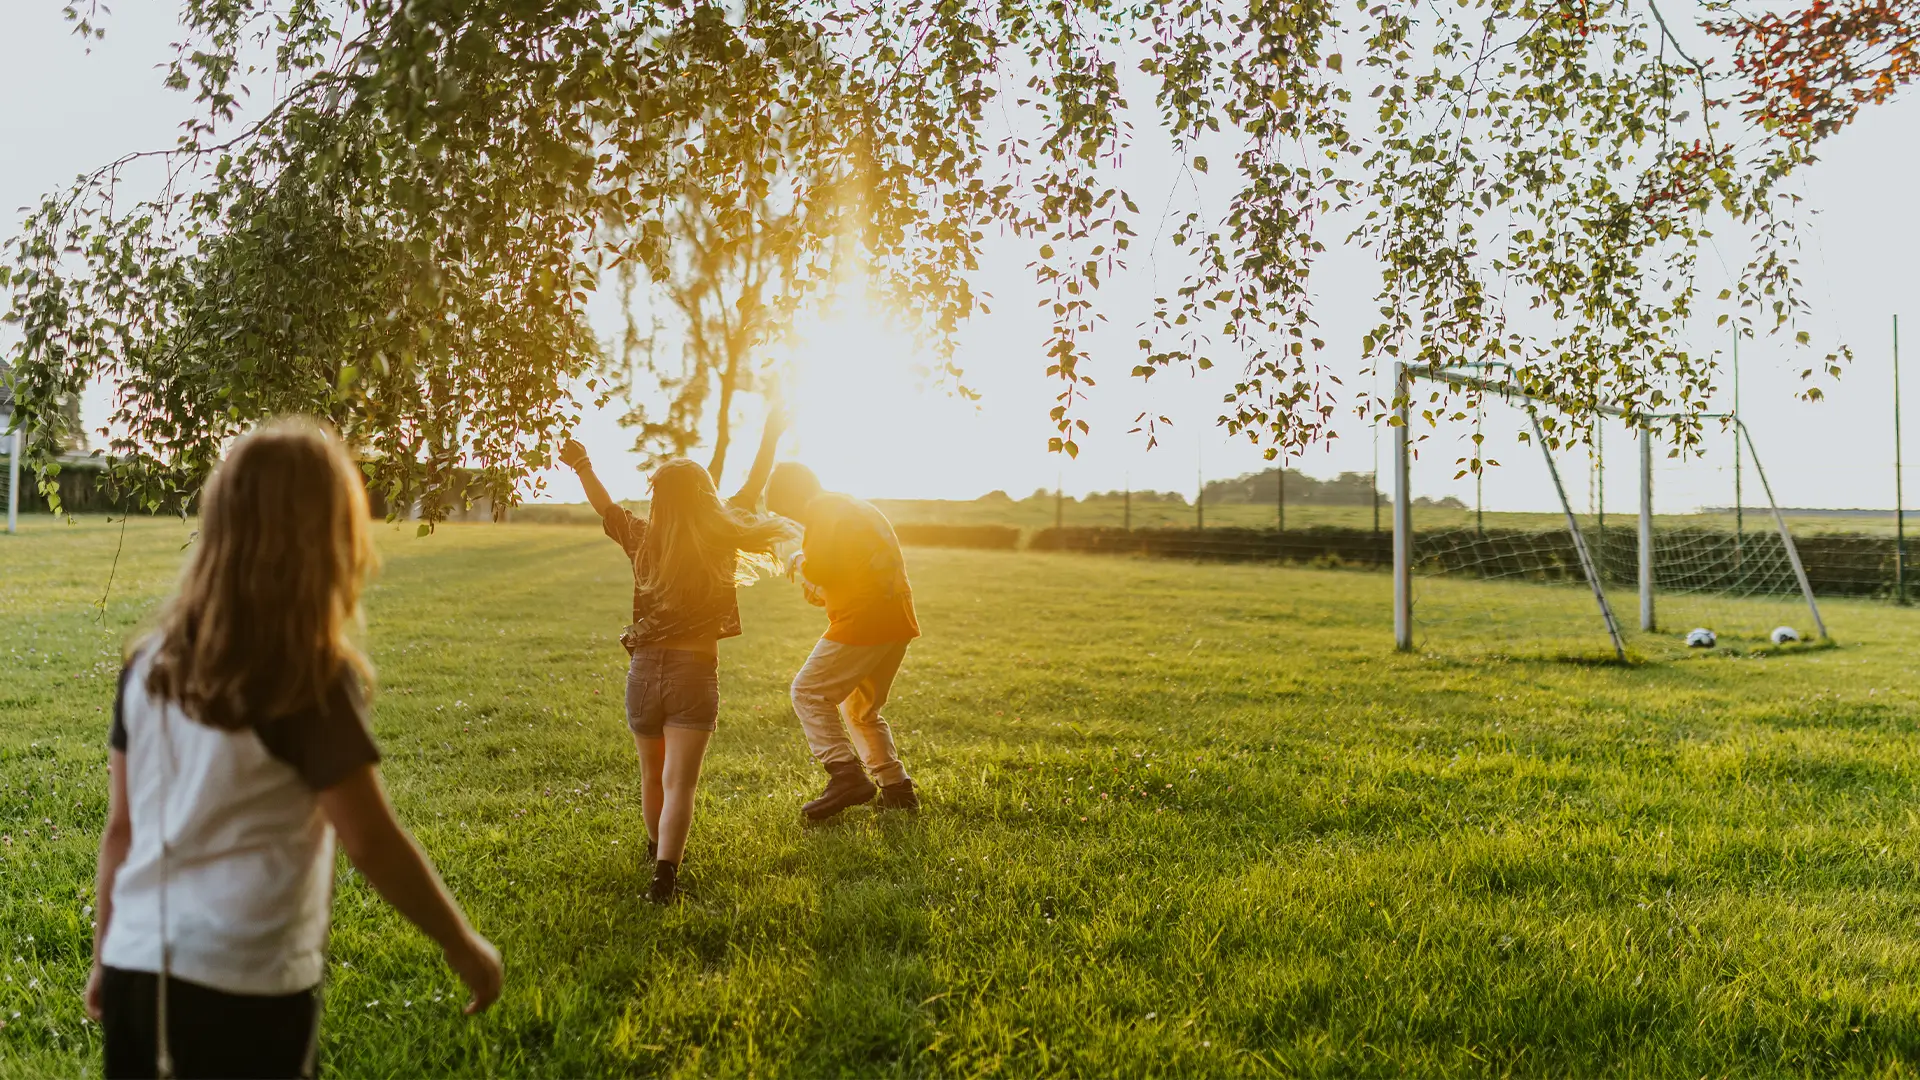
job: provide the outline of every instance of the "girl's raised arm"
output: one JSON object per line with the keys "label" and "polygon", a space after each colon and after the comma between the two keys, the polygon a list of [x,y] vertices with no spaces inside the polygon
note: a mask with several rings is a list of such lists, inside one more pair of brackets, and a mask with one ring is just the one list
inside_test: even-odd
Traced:
{"label": "girl's raised arm", "polygon": [[779,441],[790,421],[783,402],[776,398],[771,401],[758,451],[747,478],[742,487],[729,501],[736,508],[756,510],[772,471]]}
{"label": "girl's raised arm", "polygon": [[609,507],[616,504],[594,472],[592,464],[584,446],[574,439],[568,439],[562,447],[559,456],[562,463],[575,470],[589,501],[596,513],[604,517]]}

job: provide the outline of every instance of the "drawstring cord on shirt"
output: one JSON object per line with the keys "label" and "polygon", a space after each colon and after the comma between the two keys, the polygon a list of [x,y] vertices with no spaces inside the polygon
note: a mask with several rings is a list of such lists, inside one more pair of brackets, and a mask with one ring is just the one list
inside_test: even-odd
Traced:
{"label": "drawstring cord on shirt", "polygon": [[167,703],[160,704],[161,728],[160,735],[165,748],[166,771],[162,779],[159,802],[158,821],[160,844],[160,884],[159,903],[161,950],[161,967],[156,996],[156,1080],[174,1080],[175,1070],[170,1048],[168,1001],[168,988],[171,976],[171,952],[168,909],[169,876],[171,847],[167,827],[167,805],[170,793],[168,782],[178,770],[172,742]]}

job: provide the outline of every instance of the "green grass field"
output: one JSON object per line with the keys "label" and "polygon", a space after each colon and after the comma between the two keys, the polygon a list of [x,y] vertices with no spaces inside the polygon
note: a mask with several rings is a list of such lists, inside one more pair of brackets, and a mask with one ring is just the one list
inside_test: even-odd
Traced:
{"label": "green grass field", "polygon": [[[1015,553],[910,551],[926,638],[911,652],[890,715],[929,804],[917,818],[855,810],[837,827],[803,831],[795,807],[818,782],[783,694],[820,621],[784,583],[742,591],[747,637],[722,645],[723,710],[687,863],[692,900],[666,911],[647,905],[637,775],[620,708],[626,572],[617,550],[588,528],[460,526],[424,539],[383,527],[384,572],[369,599],[368,644],[382,676],[375,722],[397,806],[509,965],[507,996],[484,1018],[458,1016],[455,983],[428,944],[342,870],[322,1066],[331,1075],[1550,1075],[1907,1074],[1920,1056],[1920,746],[1912,668],[1920,625],[1908,612],[1860,603],[1835,610],[1836,649],[1622,666],[1392,654],[1385,574]],[[93,857],[105,806],[105,736],[120,643],[168,588],[189,533],[180,522],[133,521],[101,611],[120,526],[37,519],[0,549],[0,1076],[98,1075],[98,1040],[81,1018]]]}

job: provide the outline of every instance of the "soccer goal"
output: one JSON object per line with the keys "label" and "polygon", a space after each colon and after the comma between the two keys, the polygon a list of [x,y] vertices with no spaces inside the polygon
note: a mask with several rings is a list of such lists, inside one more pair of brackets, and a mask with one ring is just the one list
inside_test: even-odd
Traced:
{"label": "soccer goal", "polygon": [[1547,434],[1563,429],[1569,415],[1558,403],[1524,393],[1498,365],[1436,369],[1397,366],[1398,399],[1417,408],[1446,390],[1454,406],[1434,428],[1416,431],[1405,403],[1394,427],[1394,633],[1399,648],[1470,654],[1624,659],[1682,653],[1692,632],[1705,629],[1717,648],[1766,646],[1783,626],[1800,640],[1824,640],[1829,636],[1788,525],[1775,504],[1752,434],[1733,417],[1709,416],[1711,442],[1704,454],[1670,454],[1656,431],[1629,426],[1620,410],[1601,407],[1588,416],[1594,433],[1586,445],[1549,450]]}

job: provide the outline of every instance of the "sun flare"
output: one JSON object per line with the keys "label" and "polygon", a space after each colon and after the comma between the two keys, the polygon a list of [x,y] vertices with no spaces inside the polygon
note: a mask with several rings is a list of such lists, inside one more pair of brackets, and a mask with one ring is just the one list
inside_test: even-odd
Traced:
{"label": "sun flare", "polygon": [[967,486],[966,459],[954,451],[969,440],[980,419],[973,405],[937,382],[931,351],[869,304],[846,306],[800,328],[776,361],[792,418],[788,455],[809,464],[829,486],[862,495],[900,497]]}

